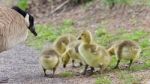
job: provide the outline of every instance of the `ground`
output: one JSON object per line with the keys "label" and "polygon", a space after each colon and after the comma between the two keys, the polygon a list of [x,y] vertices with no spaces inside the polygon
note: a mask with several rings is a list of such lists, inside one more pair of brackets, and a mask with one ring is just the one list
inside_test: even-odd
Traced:
{"label": "ground", "polygon": [[[97,78],[93,76],[87,77],[89,76],[75,76],[75,75],[68,77],[63,77],[59,75],[57,75],[62,73],[65,71],[69,71],[76,74],[78,69],[80,71],[77,67],[77,70],[74,69],[69,65],[68,67],[67,65],[67,69],[63,69],[61,65],[59,67],[56,72],[56,74],[55,78],[48,78],[43,76],[43,72],[39,63],[38,62],[39,51],[38,51],[23,44],[20,44],[14,48],[9,50],[2,53],[0,53],[0,77],[9,77],[8,84],[94,84],[96,79]],[[145,80],[147,83],[150,78],[150,70],[140,70],[142,71],[132,72],[130,73],[135,76],[139,76],[144,84]],[[112,84],[122,84],[121,81],[118,81],[118,77],[116,76],[117,72],[118,71],[111,71],[109,72],[104,74],[108,76],[112,79]],[[148,82],[147,84],[149,84]]]}
{"label": "ground", "polygon": [[[23,44],[21,44],[10,50],[4,52],[0,54],[0,72],[1,76],[0,77],[9,77],[8,84],[49,84],[69,84],[71,83],[76,84],[82,82],[84,84],[88,84],[86,83],[92,82],[91,79],[89,81],[89,77],[84,78],[80,79],[80,77],[62,78],[63,77],[49,78],[43,76],[43,72],[40,65],[39,66],[38,60],[39,52],[32,48],[28,47]],[[62,67],[60,66],[57,71],[56,73],[61,72],[59,71],[64,71],[64,69],[62,70]]]}

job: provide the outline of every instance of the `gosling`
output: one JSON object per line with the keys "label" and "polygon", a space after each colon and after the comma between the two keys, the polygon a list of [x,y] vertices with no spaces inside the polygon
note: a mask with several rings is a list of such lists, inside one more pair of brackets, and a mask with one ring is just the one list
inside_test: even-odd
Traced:
{"label": "gosling", "polygon": [[74,63],[76,59],[77,62],[78,60],[81,67],[83,64],[81,61],[80,57],[79,54],[80,56],[78,49],[78,48],[80,44],[80,42],[79,41],[75,41],[70,43],[69,44],[67,47],[66,51],[63,53],[62,58],[63,67],[65,68],[68,63],[71,57],[72,61],[72,67],[76,67]]}
{"label": "gosling", "polygon": [[119,41],[114,43],[108,50],[108,51],[110,55],[116,55],[117,63],[115,67],[114,68],[114,69],[118,68],[120,67],[118,67],[120,62],[122,59],[131,61],[129,63],[129,67],[128,68],[130,69],[131,64],[139,58],[140,56],[141,49],[139,45],[137,45],[139,44],[135,42],[130,40],[122,40],[124,41]]}
{"label": "gosling", "polygon": [[53,47],[49,46],[51,47],[49,47],[46,49],[44,49],[40,57],[39,56],[39,61],[42,66],[44,72],[44,76],[48,77],[47,76],[49,75],[46,74],[46,70],[52,70],[53,72],[52,76],[50,77],[54,77],[55,72],[57,67],[58,67],[59,63],[59,58],[58,54]]}
{"label": "gosling", "polygon": [[100,68],[100,73],[101,73],[107,68],[110,63],[111,59],[111,57],[107,51],[104,47],[100,46],[97,44],[91,41],[93,41],[92,39],[92,35],[90,31],[86,30],[87,31],[83,31],[81,34],[78,39],[81,40],[81,44],[79,46],[79,52],[81,56],[81,59],[86,62],[86,67],[85,65],[84,72],[81,74],[86,75],[86,71],[89,65],[91,68],[91,72],[93,72],[94,68],[98,68],[96,67]]}
{"label": "gosling", "polygon": [[56,52],[59,54],[60,58],[65,51],[66,51],[66,47],[69,43],[75,39],[76,38],[71,35],[63,35],[59,37],[55,40],[54,45]]}

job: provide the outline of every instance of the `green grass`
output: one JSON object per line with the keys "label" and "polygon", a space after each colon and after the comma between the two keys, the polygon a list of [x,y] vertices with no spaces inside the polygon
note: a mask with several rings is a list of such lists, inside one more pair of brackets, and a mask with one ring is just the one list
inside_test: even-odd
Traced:
{"label": "green grass", "polygon": [[75,34],[76,32],[73,27],[73,23],[74,24],[72,20],[64,20],[64,21],[61,25],[57,26],[49,25],[36,25],[36,30],[38,34],[37,38],[36,36],[35,38],[30,32],[29,38],[28,36],[27,44],[30,46],[32,46],[38,49],[41,49],[44,45],[46,43],[50,43],[54,42],[54,40],[63,34],[72,33],[70,34]]}
{"label": "green grass", "polygon": [[119,5],[117,4],[121,4],[130,5],[134,3],[134,0],[103,0],[103,3],[106,5],[111,6],[113,3]]}
{"label": "green grass", "polygon": [[121,82],[121,84],[134,84],[132,83],[138,84],[139,82],[138,78],[132,76],[129,72],[125,71],[121,71],[117,73],[117,75],[119,79]]}
{"label": "green grass", "polygon": [[100,76],[102,77],[99,77],[96,79],[95,84],[111,84],[111,81],[109,77],[105,76]]}
{"label": "green grass", "polygon": [[110,6],[114,3],[117,5],[123,4],[122,5],[124,4],[125,5],[143,5],[150,6],[150,1],[148,0],[102,0],[102,2],[106,5]]}
{"label": "green grass", "polygon": [[28,2],[28,0],[19,0],[17,4],[17,7],[18,5],[21,9],[25,10],[29,7]]}
{"label": "green grass", "polygon": [[74,75],[74,73],[72,72],[64,71],[66,72],[59,73],[59,76],[64,78],[69,77],[73,77]]}

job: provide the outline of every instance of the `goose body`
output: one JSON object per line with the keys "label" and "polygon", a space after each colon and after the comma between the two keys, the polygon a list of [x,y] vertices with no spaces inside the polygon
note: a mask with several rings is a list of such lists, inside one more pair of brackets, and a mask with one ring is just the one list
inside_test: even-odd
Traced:
{"label": "goose body", "polygon": [[[27,18],[26,16],[26,21],[25,19],[25,17],[24,17],[14,9],[9,8],[5,7],[1,7],[0,5],[0,40],[1,38],[0,43],[0,52],[4,51],[11,48],[20,43],[25,41],[27,37],[28,33],[28,27],[30,24],[29,19],[29,15]],[[29,21],[27,22],[27,20]]]}
{"label": "goose body", "polygon": [[[25,41],[27,39],[28,33],[28,28],[36,37],[37,33],[35,32],[34,23],[34,18],[28,13],[20,9],[19,7],[15,6],[11,8],[3,7],[5,6],[0,6],[0,53],[9,49],[16,46],[18,44]],[[0,82],[3,82],[3,79],[0,79]]]}

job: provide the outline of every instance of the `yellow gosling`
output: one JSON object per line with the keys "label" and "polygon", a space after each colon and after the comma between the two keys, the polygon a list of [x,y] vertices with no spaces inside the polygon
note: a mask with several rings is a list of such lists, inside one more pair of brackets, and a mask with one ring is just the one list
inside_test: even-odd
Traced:
{"label": "yellow gosling", "polygon": [[55,71],[59,63],[59,57],[57,53],[54,49],[53,47],[50,47],[44,50],[43,51],[40,57],[39,56],[39,61],[42,66],[44,73],[45,77],[46,75],[47,77],[46,70],[53,70],[53,73],[51,77],[54,77]]}
{"label": "yellow gosling", "polygon": [[84,75],[86,74],[86,70],[88,67],[89,66],[90,66],[92,71],[95,69],[93,68],[98,68],[96,67],[100,68],[100,72],[102,73],[107,67],[110,63],[111,59],[111,57],[104,47],[97,45],[99,44],[93,43],[91,32],[90,33],[87,29],[85,32],[84,30],[81,34],[78,39],[81,40],[81,44],[79,46],[79,52],[81,56],[81,57],[86,63],[86,64],[83,74]]}
{"label": "yellow gosling", "polygon": [[125,60],[129,60],[130,61],[129,66],[130,69],[131,64],[140,57],[141,48],[139,47],[141,46],[137,45],[139,44],[134,41],[128,40],[122,40],[124,41],[119,41],[114,43],[108,50],[109,54],[111,55],[115,55],[117,60],[117,64],[116,65],[114,68],[118,68],[120,61],[120,60],[124,59]]}

